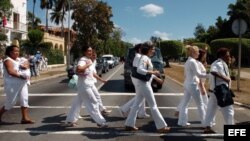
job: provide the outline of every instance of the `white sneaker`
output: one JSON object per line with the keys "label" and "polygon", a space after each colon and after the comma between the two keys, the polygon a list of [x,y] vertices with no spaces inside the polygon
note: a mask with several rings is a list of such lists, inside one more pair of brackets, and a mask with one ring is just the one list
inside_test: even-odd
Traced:
{"label": "white sneaker", "polygon": [[137,118],[140,119],[146,119],[150,118],[150,115],[146,113],[143,115],[138,115]]}

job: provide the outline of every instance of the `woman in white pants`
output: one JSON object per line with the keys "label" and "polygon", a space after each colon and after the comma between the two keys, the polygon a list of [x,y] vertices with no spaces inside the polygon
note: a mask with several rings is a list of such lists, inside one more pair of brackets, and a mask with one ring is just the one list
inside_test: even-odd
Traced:
{"label": "woman in white pants", "polygon": [[[228,49],[226,48],[221,48],[217,51],[217,55],[218,59],[212,63],[210,72],[211,72],[212,75],[209,78],[209,88],[210,96],[207,108],[207,111],[205,119],[205,124],[206,128],[204,129],[204,133],[215,133],[214,129],[213,131],[212,128],[213,124],[213,120],[215,117],[216,112],[218,108],[217,100],[215,95],[213,92],[214,87],[215,89],[215,85],[224,84],[229,87],[231,87],[231,80],[227,63],[229,63],[230,58],[230,54]],[[233,105],[231,105],[224,107],[220,107],[220,109],[224,118],[226,124],[229,125],[233,125],[234,123],[234,110]],[[215,79],[216,76],[216,81]]]}
{"label": "woman in white pants", "polygon": [[35,123],[30,118],[28,114],[28,106],[29,108],[28,101],[28,94],[27,77],[26,75],[22,75],[19,71],[20,68],[24,69],[28,69],[29,67],[29,63],[20,65],[19,52],[19,47],[15,45],[11,45],[6,48],[6,52],[5,53],[6,57],[4,60],[4,92],[6,95],[6,100],[4,106],[1,108],[0,113],[0,123],[1,121],[2,115],[7,111],[11,109],[14,107],[19,97],[19,102],[21,107],[21,111],[22,115],[21,124],[31,124]]}
{"label": "woman in white pants", "polygon": [[125,130],[130,131],[136,131],[139,129],[135,126],[136,120],[136,119],[139,107],[142,104],[144,97],[147,102],[147,103],[150,108],[152,116],[156,126],[158,132],[161,133],[166,133],[170,131],[170,129],[167,125],[157,106],[153,91],[151,85],[152,77],[162,83],[162,81],[154,75],[160,74],[159,73],[159,72],[153,70],[153,66],[151,60],[149,56],[153,55],[153,46],[148,44],[149,43],[144,43],[142,46],[141,50],[142,56],[140,59],[138,69],[137,67],[137,72],[144,75],[149,74],[153,75],[152,76],[150,81],[146,81],[140,80],[138,78],[138,82],[136,86],[141,92],[137,93],[136,94],[135,100],[133,106],[132,106],[128,116],[125,123]]}
{"label": "woman in white pants", "polygon": [[199,84],[197,81],[197,78],[205,78],[209,76],[205,73],[202,73],[199,68],[196,58],[198,58],[199,52],[199,50],[197,46],[188,46],[187,49],[188,56],[189,56],[187,61],[185,62],[184,71],[185,76],[184,87],[184,95],[182,103],[180,110],[178,122],[179,127],[180,126],[186,126],[190,125],[188,122],[188,106],[191,99],[193,98],[197,106],[199,115],[200,117],[201,123],[204,124],[205,114],[204,102],[203,101],[200,93]]}
{"label": "woman in white pants", "polygon": [[[134,97],[131,99],[126,103],[119,108],[119,111],[122,116],[122,117],[126,117],[128,114],[131,108],[132,107],[135,100],[135,97]],[[136,53],[134,58],[132,66],[137,68],[139,63],[140,57],[141,59],[140,49],[142,45],[143,44],[136,44],[134,48]],[[139,108],[138,114],[137,117],[140,118],[148,118],[151,116],[146,113],[145,104],[145,99],[143,99],[143,101]],[[131,75],[131,77],[133,84],[135,88],[135,93],[139,93],[140,92],[137,86],[138,80],[139,79],[135,78]]]}
{"label": "woman in white pants", "polygon": [[[95,93],[99,93],[95,86],[95,82],[93,78],[96,75],[92,66],[91,68],[92,63],[91,59],[90,59],[92,55],[92,48],[90,47],[84,47],[83,50],[84,56],[79,59],[77,67],[78,83],[77,82],[78,94],[76,98],[75,96],[73,103],[66,119],[66,122],[71,124],[72,126],[76,126],[76,122],[79,117],[80,110],[82,105],[84,104],[85,106],[87,111],[93,119],[96,122],[98,127],[106,127],[108,126],[106,122],[99,109],[99,104],[97,99],[96,98]],[[105,83],[106,81],[102,79],[99,80]]]}

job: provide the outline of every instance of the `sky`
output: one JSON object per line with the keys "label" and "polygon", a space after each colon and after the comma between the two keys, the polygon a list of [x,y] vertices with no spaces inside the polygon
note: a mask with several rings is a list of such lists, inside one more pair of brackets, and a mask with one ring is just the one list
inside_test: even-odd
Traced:
{"label": "sky", "polygon": [[[227,13],[228,11],[228,5],[231,3],[235,4],[236,0],[102,0],[112,7],[113,16],[111,20],[114,22],[115,26],[121,28],[124,34],[122,40],[129,42],[134,44],[150,40],[150,37],[153,36],[159,37],[163,40],[181,40],[185,38],[190,38],[194,37],[194,32],[195,28],[198,24],[202,24],[206,29],[211,25],[214,25],[218,16],[228,19]],[[45,25],[45,10],[40,10],[40,0],[37,0],[35,8],[35,15],[41,19],[43,24]],[[33,4],[33,0],[28,0],[28,10],[32,11]],[[67,27],[68,22],[66,19],[65,23],[65,27]],[[55,24],[49,23],[50,26],[56,26]]]}

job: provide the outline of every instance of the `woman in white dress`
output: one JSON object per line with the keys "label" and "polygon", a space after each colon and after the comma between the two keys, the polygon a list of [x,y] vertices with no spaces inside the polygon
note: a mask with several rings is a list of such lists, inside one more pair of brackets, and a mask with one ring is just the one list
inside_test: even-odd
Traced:
{"label": "woman in white dress", "polygon": [[19,97],[19,102],[21,106],[21,110],[22,116],[21,123],[24,124],[31,124],[35,123],[30,118],[28,114],[28,106],[29,108],[28,101],[28,94],[27,77],[26,75],[22,75],[19,70],[20,68],[24,69],[28,69],[29,68],[29,64],[28,63],[20,65],[19,53],[19,49],[20,48],[15,45],[11,45],[6,48],[6,52],[5,53],[6,57],[4,60],[4,92],[6,95],[6,100],[4,106],[1,108],[0,113],[0,123],[3,113],[4,113],[9,110],[13,108],[13,107],[16,103],[16,102]]}
{"label": "woman in white dress", "polygon": [[66,119],[66,123],[68,123],[72,126],[77,126],[76,121],[78,120],[81,107],[84,103],[86,109],[89,114],[97,124],[98,127],[108,127],[108,125],[106,122],[99,109],[99,103],[95,95],[97,95],[94,93],[98,93],[98,91],[95,86],[95,81],[94,77],[103,82],[106,83],[106,80],[101,79],[101,78],[96,76],[95,71],[92,66],[91,55],[92,57],[92,48],[90,47],[85,47],[84,46],[83,51],[84,56],[79,59],[78,64],[76,70],[78,76],[77,89],[78,92],[77,97],[75,97],[70,110],[68,114]]}

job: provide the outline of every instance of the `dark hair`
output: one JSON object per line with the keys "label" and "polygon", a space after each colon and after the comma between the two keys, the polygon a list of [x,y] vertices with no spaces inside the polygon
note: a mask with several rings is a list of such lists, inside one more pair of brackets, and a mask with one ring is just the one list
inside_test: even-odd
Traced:
{"label": "dark hair", "polygon": [[221,58],[225,56],[227,53],[228,51],[229,53],[229,49],[225,48],[219,48],[217,51],[217,58]]}
{"label": "dark hair", "polygon": [[86,52],[88,49],[89,48],[93,48],[90,46],[83,46],[82,48],[82,52]]}
{"label": "dark hair", "polygon": [[7,46],[5,53],[6,56],[10,56],[10,54],[14,49],[16,46],[18,49],[18,46],[14,45],[9,45],[11,46]]}
{"label": "dark hair", "polygon": [[143,55],[147,55],[149,51],[149,50],[153,48],[153,45],[146,42],[147,43],[143,43],[141,48],[141,52]]}
{"label": "dark hair", "polygon": [[201,61],[202,57],[206,54],[206,51],[202,49],[199,49],[199,55],[197,59],[199,61]]}
{"label": "dark hair", "polygon": [[138,54],[140,47],[141,49],[142,44],[140,42],[138,45],[137,43],[134,47],[135,50]]}

